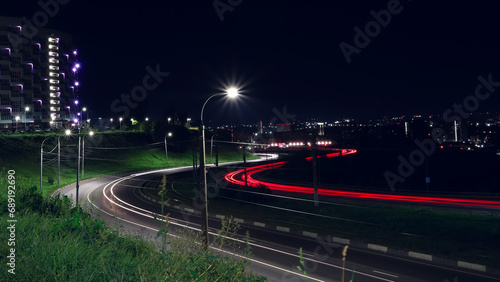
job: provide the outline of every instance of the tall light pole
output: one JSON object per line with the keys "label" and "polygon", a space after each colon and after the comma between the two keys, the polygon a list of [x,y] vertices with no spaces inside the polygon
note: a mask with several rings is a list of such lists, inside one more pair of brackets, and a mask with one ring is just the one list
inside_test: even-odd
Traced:
{"label": "tall light pole", "polygon": [[24,115],[24,121],[25,123],[24,128],[26,131],[27,119],[27,112],[30,111],[30,107],[26,106],[25,108]]}
{"label": "tall light pole", "polygon": [[16,130],[18,130],[18,123],[20,119],[20,117],[18,114],[15,118],[16,122]]}
{"label": "tall light pole", "polygon": [[89,132],[89,133],[83,136],[82,141],[82,164],[81,177],[83,180],[84,176],[84,162],[85,148],[84,150],[85,142],[84,143],[86,135],[93,136],[94,132],[92,131]]}
{"label": "tall light pole", "polygon": [[170,131],[169,133],[165,135],[164,143],[165,147],[166,161],[167,164],[168,162],[168,157],[167,142],[167,137],[171,137],[172,135],[172,134]]}
{"label": "tall light pole", "polygon": [[50,137],[43,139],[41,146],[40,163],[40,191],[43,192],[43,145],[46,140],[50,139]]}
{"label": "tall light pole", "polygon": [[121,131],[121,123],[123,119],[122,117],[119,118],[120,129]]}
{"label": "tall light pole", "polygon": [[215,94],[209,97],[204,103],[201,110],[201,121],[202,143],[202,152],[200,156],[200,163],[201,167],[200,168],[203,175],[203,183],[204,187],[203,200],[204,204],[201,212],[202,220],[202,230],[205,250],[208,250],[209,243],[208,230],[208,204],[207,193],[208,195],[205,158],[205,128],[203,120],[203,115],[204,109],[208,101],[212,98],[216,96],[224,95],[230,98],[234,98],[238,96],[238,89],[234,88],[226,89],[226,93],[221,93]]}
{"label": "tall light pole", "polygon": [[[61,135],[59,135],[57,139],[58,144],[58,174],[57,185],[60,185],[60,158],[61,154],[60,151],[61,148],[60,143],[60,139]],[[72,133],[71,132],[68,128],[66,131],[65,129],[65,135],[68,136]]]}

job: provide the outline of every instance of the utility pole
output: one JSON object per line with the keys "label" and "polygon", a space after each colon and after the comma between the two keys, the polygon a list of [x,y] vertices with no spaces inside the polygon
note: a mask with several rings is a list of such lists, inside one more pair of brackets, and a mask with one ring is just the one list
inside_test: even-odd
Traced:
{"label": "utility pole", "polygon": [[318,196],[317,177],[318,176],[317,169],[317,132],[313,133],[314,138],[313,139],[312,151],[313,155],[312,161],[313,171],[313,178],[314,196],[314,205],[317,206],[319,205],[318,200]]}

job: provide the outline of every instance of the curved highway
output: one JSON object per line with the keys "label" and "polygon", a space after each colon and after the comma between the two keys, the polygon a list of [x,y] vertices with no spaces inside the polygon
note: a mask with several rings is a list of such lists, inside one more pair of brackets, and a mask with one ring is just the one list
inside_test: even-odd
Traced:
{"label": "curved highway", "polygon": [[[464,269],[438,266],[422,261],[393,257],[382,253],[349,247],[344,272],[342,264],[342,251],[344,246],[267,229],[257,226],[241,225],[239,232],[232,240],[244,246],[244,235],[247,230],[251,238],[252,255],[249,261],[249,268],[257,274],[265,275],[271,281],[341,281],[343,271],[347,282],[354,274],[354,281],[437,281],[500,281],[487,273]],[[154,213],[160,214],[161,206],[144,198],[139,188],[146,182],[163,176],[193,170],[190,166],[141,173],[110,176],[85,181],[80,184],[80,204],[91,208],[112,227],[119,226],[125,230],[155,241],[160,222],[154,218]],[[168,208],[171,228],[169,235],[174,236],[184,229],[200,230],[200,219],[198,215]],[[307,271],[307,276],[297,270],[299,263],[298,248],[303,248]],[[210,236],[215,236],[221,224],[219,219],[211,217],[209,221]],[[57,192],[74,198],[75,188],[73,184]],[[241,256],[237,251],[224,249],[220,251],[233,256]]]}

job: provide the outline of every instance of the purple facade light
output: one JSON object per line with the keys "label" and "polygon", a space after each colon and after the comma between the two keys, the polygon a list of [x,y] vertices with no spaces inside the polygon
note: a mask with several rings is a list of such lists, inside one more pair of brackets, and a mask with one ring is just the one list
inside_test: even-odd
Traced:
{"label": "purple facade light", "polygon": [[11,86],[17,86],[21,88],[21,93],[24,93],[24,88],[23,84],[11,84]]}
{"label": "purple facade light", "polygon": [[32,73],[34,69],[33,64],[34,63],[22,63],[24,64],[32,66],[31,67],[31,68]]}
{"label": "purple facade light", "polygon": [[9,52],[9,57],[11,54],[11,49],[7,47],[1,49],[6,50],[10,51]]}
{"label": "purple facade light", "polygon": [[38,45],[39,49],[40,52],[41,50],[41,44],[39,43],[35,43],[33,44]]}

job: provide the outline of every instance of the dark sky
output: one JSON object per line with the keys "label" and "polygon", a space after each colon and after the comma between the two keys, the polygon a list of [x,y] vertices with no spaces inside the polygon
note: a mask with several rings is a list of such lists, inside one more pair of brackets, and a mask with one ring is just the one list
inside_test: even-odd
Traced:
{"label": "dark sky", "polygon": [[[72,34],[83,66],[80,95],[95,116],[110,117],[120,115],[111,110],[112,102],[142,83],[146,66],[160,65],[160,70],[171,74],[138,105],[139,113],[132,112],[138,119],[141,112],[147,112],[149,117],[162,117],[171,109],[187,112],[193,119],[198,119],[203,102],[225,84],[237,81],[246,97],[234,103],[224,104],[221,98],[211,100],[205,110],[205,120],[240,122],[270,121],[274,115],[272,108],[282,110],[284,106],[299,119],[318,117],[330,120],[347,117],[370,118],[388,115],[441,113],[474,92],[478,75],[492,74],[494,80],[500,81],[500,48],[498,16],[500,5],[497,1],[444,1],[400,0],[399,14],[392,14],[390,20],[359,54],[353,54],[351,64],[347,62],[339,46],[342,41],[354,46],[355,26],[364,30],[367,23],[374,20],[369,11],[386,10],[394,1],[344,1],[218,0],[222,3],[240,4],[223,14],[224,20],[220,20],[211,0],[197,1],[146,0],[129,2],[72,0],[61,6],[57,15],[50,19],[48,26]],[[30,19],[41,9],[36,1],[11,2],[2,12],[4,16],[24,16]],[[500,110],[500,90],[480,105],[478,111]]]}

